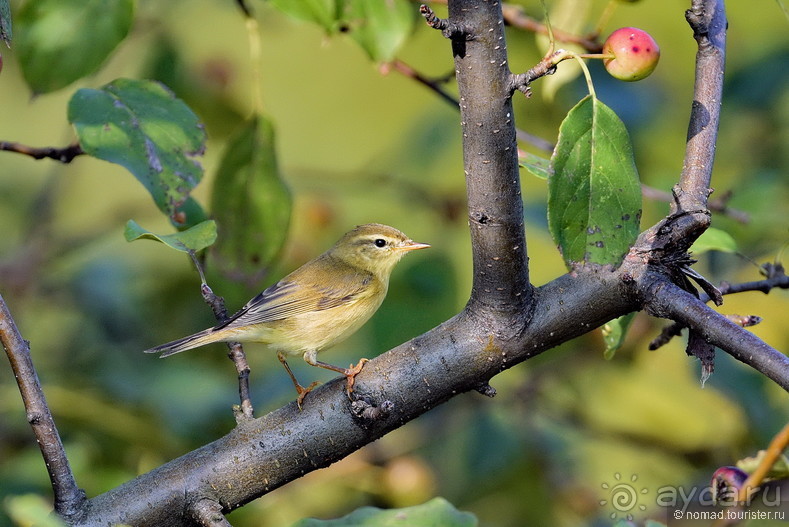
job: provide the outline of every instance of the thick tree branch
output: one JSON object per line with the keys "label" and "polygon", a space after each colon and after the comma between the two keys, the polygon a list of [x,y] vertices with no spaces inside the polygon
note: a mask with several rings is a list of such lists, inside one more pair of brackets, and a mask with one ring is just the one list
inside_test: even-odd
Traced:
{"label": "thick tree branch", "polygon": [[529,278],[517,149],[511,95],[511,74],[509,67],[500,2],[480,2],[460,0],[449,3],[450,20],[457,26],[467,28],[464,37],[451,40],[460,97],[461,129],[463,136],[463,151],[473,255],[474,276],[470,304],[487,312],[501,313],[511,318],[510,324],[515,332],[522,330],[531,309],[531,288]]}
{"label": "thick tree branch", "polygon": [[40,448],[48,471],[54,494],[56,512],[67,519],[73,519],[81,513],[85,500],[85,493],[77,486],[61,440],[47,403],[31,358],[28,342],[22,338],[2,297],[0,295],[0,342],[6,351],[24,403],[28,419]]}
{"label": "thick tree branch", "polygon": [[357,377],[354,394],[359,400],[353,404],[346,395],[344,379],[337,379],[314,390],[300,413],[295,402],[260,418],[242,422],[226,436],[89,501],[84,519],[74,525],[94,527],[123,522],[137,527],[191,525],[195,505],[203,500],[221,504],[226,513],[309,472],[337,461],[460,393],[477,390],[496,374],[553,347],[581,335],[619,315],[638,308],[635,299],[629,298],[618,275],[599,268],[581,277],[566,275],[534,291],[535,309],[528,331],[515,336],[506,324],[468,309],[435,329],[371,360]]}

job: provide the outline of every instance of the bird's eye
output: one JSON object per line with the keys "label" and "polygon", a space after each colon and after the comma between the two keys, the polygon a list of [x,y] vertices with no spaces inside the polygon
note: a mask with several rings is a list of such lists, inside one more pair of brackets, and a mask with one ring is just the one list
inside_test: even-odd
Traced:
{"label": "bird's eye", "polygon": [[374,243],[376,247],[382,248],[386,246],[386,240],[385,240],[381,238],[377,238],[379,239],[375,239]]}

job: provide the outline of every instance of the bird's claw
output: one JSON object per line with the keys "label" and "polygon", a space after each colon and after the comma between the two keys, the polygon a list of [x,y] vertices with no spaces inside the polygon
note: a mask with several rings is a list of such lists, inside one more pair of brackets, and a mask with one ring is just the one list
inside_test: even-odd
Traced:
{"label": "bird's claw", "polygon": [[296,402],[300,412],[302,410],[302,404],[304,399],[308,393],[318,385],[321,384],[317,381],[313,381],[309,386],[305,388],[299,384],[296,384],[296,388],[298,395]]}
{"label": "bird's claw", "polygon": [[355,382],[355,378],[362,370],[364,364],[370,360],[363,357],[356,365],[352,364],[345,370],[344,375],[346,376],[347,382],[346,391],[349,396],[353,391],[353,387]]}

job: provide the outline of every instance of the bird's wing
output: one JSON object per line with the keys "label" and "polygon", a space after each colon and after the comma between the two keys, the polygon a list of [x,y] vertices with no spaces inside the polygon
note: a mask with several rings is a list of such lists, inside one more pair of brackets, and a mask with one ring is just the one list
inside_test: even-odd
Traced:
{"label": "bird's wing", "polygon": [[213,329],[240,327],[255,324],[275,321],[314,311],[326,310],[355,300],[369,292],[368,282],[373,279],[372,275],[360,279],[356,274],[336,273],[332,276],[325,276],[326,280],[316,280],[307,283],[303,280],[295,281],[296,276],[290,275],[262,292],[251,300],[227,321]]}

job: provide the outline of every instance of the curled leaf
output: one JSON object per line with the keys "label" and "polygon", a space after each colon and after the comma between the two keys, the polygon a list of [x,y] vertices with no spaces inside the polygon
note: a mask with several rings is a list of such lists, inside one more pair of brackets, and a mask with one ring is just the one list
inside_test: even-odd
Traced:
{"label": "curled leaf", "polygon": [[195,252],[203,249],[211,245],[215,242],[217,235],[216,223],[212,220],[206,220],[186,230],[170,234],[157,234],[143,228],[133,220],[129,220],[126,225],[124,233],[125,239],[129,242],[141,239],[151,239],[162,243],[176,250],[184,252]]}

